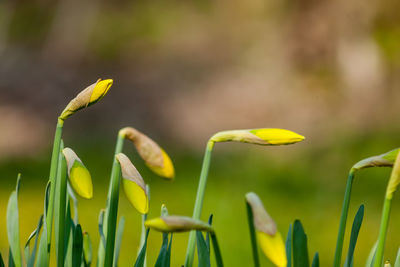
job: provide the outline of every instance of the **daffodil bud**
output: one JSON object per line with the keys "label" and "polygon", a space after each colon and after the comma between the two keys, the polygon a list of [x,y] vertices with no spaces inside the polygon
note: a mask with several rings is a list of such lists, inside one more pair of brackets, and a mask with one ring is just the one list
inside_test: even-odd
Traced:
{"label": "daffodil bud", "polygon": [[68,173],[70,183],[74,190],[82,197],[87,199],[91,199],[93,195],[93,188],[91,176],[89,172],[80,159],[72,149],[68,148],[64,148],[63,153],[67,163]]}
{"label": "daffodil bud", "polygon": [[306,138],[294,132],[288,130],[272,128],[262,128],[260,129],[236,130],[223,131],[219,132],[212,136],[210,140],[214,142],[225,142],[232,141],[248,143],[256,144],[261,145],[284,145],[296,143],[304,140]]}
{"label": "daffodil bud", "polygon": [[251,208],[253,216],[254,226],[256,233],[258,241],[263,252],[276,266],[280,267],[284,267],[287,265],[287,261],[285,247],[281,234],[277,230],[275,222],[267,212],[264,207],[259,197],[255,193],[251,192],[246,194],[246,200]]}
{"label": "daffodil bud", "polygon": [[173,179],[175,174],[173,164],[170,158],[164,150],[155,142],[147,136],[135,129],[131,127],[127,127],[120,130],[120,135],[127,139],[133,142],[139,154],[145,162],[145,163],[153,172],[162,177],[169,179]]}
{"label": "daffodil bud", "polygon": [[145,222],[145,226],[152,229],[163,232],[183,232],[195,230],[202,231],[210,232],[214,232],[213,228],[207,223],[189,217],[183,216],[174,216],[164,216],[148,220]]}
{"label": "daffodil bud", "polygon": [[384,267],[391,267],[391,264],[389,260],[387,260],[384,265]]}
{"label": "daffodil bud", "polygon": [[397,189],[400,183],[400,153],[398,153],[393,167],[389,181],[386,193],[386,198],[388,199],[392,199],[394,193]]}
{"label": "daffodil bud", "polygon": [[146,190],[146,185],[143,179],[140,174],[132,163],[126,155],[122,153],[118,153],[116,157],[121,167],[122,179],[123,186],[127,197],[131,203],[136,209],[139,213],[144,214],[148,213],[149,205],[148,196]]}
{"label": "daffodil bud", "polygon": [[99,79],[97,82],[89,86],[79,93],[75,98],[71,100],[62,113],[59,118],[64,120],[72,115],[79,110],[89,106],[97,102],[103,98],[113,84],[113,80],[109,79],[103,80]]}
{"label": "daffodil bud", "polygon": [[369,157],[360,161],[353,165],[352,170],[352,171],[356,171],[362,169],[372,167],[392,167],[399,151],[399,147],[386,153],[380,155]]}

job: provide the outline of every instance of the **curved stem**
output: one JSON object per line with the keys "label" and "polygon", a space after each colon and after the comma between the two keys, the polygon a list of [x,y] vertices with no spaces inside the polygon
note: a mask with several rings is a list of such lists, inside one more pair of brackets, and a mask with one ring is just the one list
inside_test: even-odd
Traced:
{"label": "curved stem", "polygon": [[56,180],[57,173],[59,156],[61,139],[63,126],[64,122],[63,120],[59,118],[57,125],[53,144],[53,148],[51,162],[49,178],[50,184],[50,194],[48,208],[48,212],[46,217],[47,237],[47,246],[48,258],[50,255],[51,239],[52,231],[52,227],[54,207],[55,193],[57,178]]}
{"label": "curved stem", "polygon": [[391,206],[392,199],[390,198],[385,198],[381,220],[380,230],[379,232],[378,241],[378,245],[376,251],[374,265],[372,266],[377,267],[378,267],[382,266],[383,262],[384,250],[387,232],[388,225],[389,221]]}
{"label": "curved stem", "polygon": [[[204,197],[209,169],[212,151],[214,145],[214,141],[209,140],[207,144],[202,166],[199,182],[196,198],[193,214],[193,219],[200,219],[201,212],[203,204]],[[193,264],[195,248],[196,235],[196,231],[191,231],[189,237],[185,263],[185,267],[191,267]]]}
{"label": "curved stem", "polygon": [[333,267],[339,267],[341,263],[341,259],[343,246],[345,232],[346,224],[349,208],[350,199],[352,187],[352,185],[354,177],[354,170],[352,169],[349,173],[345,192],[340,221],[339,229],[337,239],[335,254]]}

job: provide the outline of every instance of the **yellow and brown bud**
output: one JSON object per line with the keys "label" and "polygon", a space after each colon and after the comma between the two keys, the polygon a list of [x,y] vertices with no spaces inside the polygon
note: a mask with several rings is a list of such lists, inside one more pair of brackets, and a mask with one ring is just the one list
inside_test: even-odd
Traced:
{"label": "yellow and brown bud", "polygon": [[209,224],[199,220],[184,216],[176,216],[172,215],[170,216],[164,216],[148,220],[145,222],[145,226],[152,229],[163,232],[183,232],[195,230],[202,231],[210,232],[214,232],[213,228]]}
{"label": "yellow and brown bud", "polygon": [[150,138],[144,134],[137,130],[131,127],[128,127],[121,129],[119,134],[125,138],[133,142],[139,154],[145,162],[145,163],[153,172],[162,177],[169,179],[173,179],[175,174],[174,167],[172,162],[170,158],[164,150],[155,142]]}
{"label": "yellow and brown bud", "polygon": [[79,110],[89,106],[97,102],[103,98],[113,84],[113,80],[109,79],[103,80],[99,79],[98,81],[91,85],[86,88],[82,91],[73,99],[69,103],[61,114],[59,118],[62,120],[64,120],[72,115]]}
{"label": "yellow and brown bud", "polygon": [[144,214],[148,213],[149,205],[148,196],[146,190],[146,185],[143,179],[140,174],[132,163],[126,155],[122,153],[118,153],[116,157],[121,167],[122,179],[123,186],[127,197],[131,203],[136,209],[139,213]]}
{"label": "yellow and brown bud", "polygon": [[283,240],[281,235],[277,229],[275,222],[265,209],[260,199],[257,194],[251,192],[246,194],[246,201],[251,208],[253,216],[254,227],[256,231],[256,235],[261,248],[266,257],[270,259],[276,266],[280,267],[284,267],[287,265],[287,261],[285,247]]}
{"label": "yellow and brown bud", "polygon": [[84,198],[89,199],[93,198],[93,188],[91,176],[88,170],[84,165],[80,159],[72,149],[68,148],[63,148],[63,154],[66,160],[67,164],[69,180],[73,189],[77,192],[77,194]]}
{"label": "yellow and brown bud", "polygon": [[214,142],[226,142],[231,141],[248,143],[262,145],[284,145],[296,143],[304,140],[305,137],[291,131],[283,129],[269,128],[263,128],[259,129],[233,130],[223,131],[219,132],[212,136],[210,140]]}

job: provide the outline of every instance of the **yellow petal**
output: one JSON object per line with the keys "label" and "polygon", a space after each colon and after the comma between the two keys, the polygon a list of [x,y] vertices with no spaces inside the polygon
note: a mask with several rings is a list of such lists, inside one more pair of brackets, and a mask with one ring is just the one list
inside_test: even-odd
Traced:
{"label": "yellow petal", "polygon": [[70,172],[69,176],[71,184],[75,191],[82,197],[87,199],[91,199],[93,195],[93,187],[90,173],[89,172],[85,166],[80,162],[76,160],[70,170]]}
{"label": "yellow petal", "polygon": [[171,159],[170,158],[162,148],[161,150],[163,161],[163,166],[161,167],[156,165],[152,165],[146,162],[146,164],[153,172],[162,177],[169,179],[173,179],[175,175],[174,167]]}
{"label": "yellow petal", "polygon": [[137,209],[139,213],[144,214],[148,213],[149,206],[148,202],[148,198],[146,193],[145,190],[133,181],[126,179],[122,179],[123,183],[124,190],[126,194],[127,197],[133,206]]}
{"label": "yellow petal", "polygon": [[272,236],[267,234],[263,232],[257,231],[257,238],[261,248],[266,257],[273,263],[277,266],[280,267],[286,267],[287,263],[286,253],[284,243],[280,233],[278,232],[274,235]]}
{"label": "yellow petal", "polygon": [[273,128],[261,128],[263,129],[258,129],[250,130],[250,132],[258,137],[263,140],[272,145],[279,145],[290,144],[294,143],[299,142],[305,139],[305,137],[289,130]]}
{"label": "yellow petal", "polygon": [[169,232],[171,229],[162,218],[155,218],[153,219],[147,220],[145,221],[145,225],[146,227],[154,229],[158,231],[165,232]]}
{"label": "yellow petal", "polygon": [[89,103],[91,104],[96,102],[103,98],[113,84],[113,80],[111,79],[107,79],[105,80],[100,80],[95,86],[92,92]]}

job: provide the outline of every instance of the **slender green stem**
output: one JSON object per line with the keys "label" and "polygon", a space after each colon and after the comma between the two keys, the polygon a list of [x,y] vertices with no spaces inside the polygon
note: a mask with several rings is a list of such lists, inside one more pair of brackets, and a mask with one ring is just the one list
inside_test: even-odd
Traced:
{"label": "slender green stem", "polygon": [[[209,140],[207,144],[202,166],[199,182],[196,198],[193,215],[193,219],[200,219],[201,212],[203,203],[206,186],[211,157],[213,146],[214,148],[214,141]],[[196,235],[196,231],[191,231],[189,237],[187,252],[186,254],[185,267],[191,267],[193,264],[195,248]]]}
{"label": "slender green stem", "polygon": [[249,204],[246,201],[247,212],[249,228],[251,241],[253,257],[254,265],[255,267],[259,267],[260,265],[258,253],[256,236],[255,233],[254,223],[252,210]]}
{"label": "slender green stem", "polygon": [[57,266],[62,267],[64,266],[64,256],[65,238],[66,210],[67,202],[66,204],[67,198],[67,166],[66,161],[64,157],[61,158],[60,178],[59,183],[56,185],[59,186],[59,191],[58,198],[59,196],[58,205],[59,203],[58,210],[58,233],[56,233],[58,236],[57,259]]}
{"label": "slender green stem", "polygon": [[47,244],[48,258],[50,255],[52,229],[53,217],[54,207],[54,203],[56,184],[57,183],[56,178],[57,172],[60,147],[62,132],[64,121],[59,118],[57,125],[53,144],[53,148],[51,162],[49,178],[50,184],[50,193],[48,211],[46,218],[47,236]]}
{"label": "slender green stem", "polygon": [[337,239],[335,254],[333,267],[338,267],[341,265],[341,261],[345,232],[348,213],[351,193],[353,180],[354,178],[354,170],[352,169],[349,173],[345,192],[340,221],[339,229]]}
{"label": "slender green stem", "polygon": [[211,233],[211,237],[213,245],[215,257],[216,259],[216,263],[217,267],[223,267],[223,262],[220,250],[218,243],[217,238],[215,234],[216,233]]}
{"label": "slender green stem", "polygon": [[[120,179],[120,175],[121,171],[120,166],[117,160],[114,155],[114,160],[112,168],[111,179],[111,189],[109,192],[110,194],[107,201],[106,214],[105,218],[106,222],[105,228],[106,238],[106,245],[104,265],[106,267],[111,267],[113,263],[113,259],[115,242],[116,224],[117,220],[118,208],[119,197]],[[119,134],[117,142],[115,155],[122,151],[124,137]]]}
{"label": "slender green stem", "polygon": [[385,198],[381,220],[380,231],[379,230],[378,242],[378,246],[377,246],[375,258],[373,267],[381,267],[383,263],[384,250],[387,232],[388,225],[389,221],[391,207],[392,199],[390,198]]}

